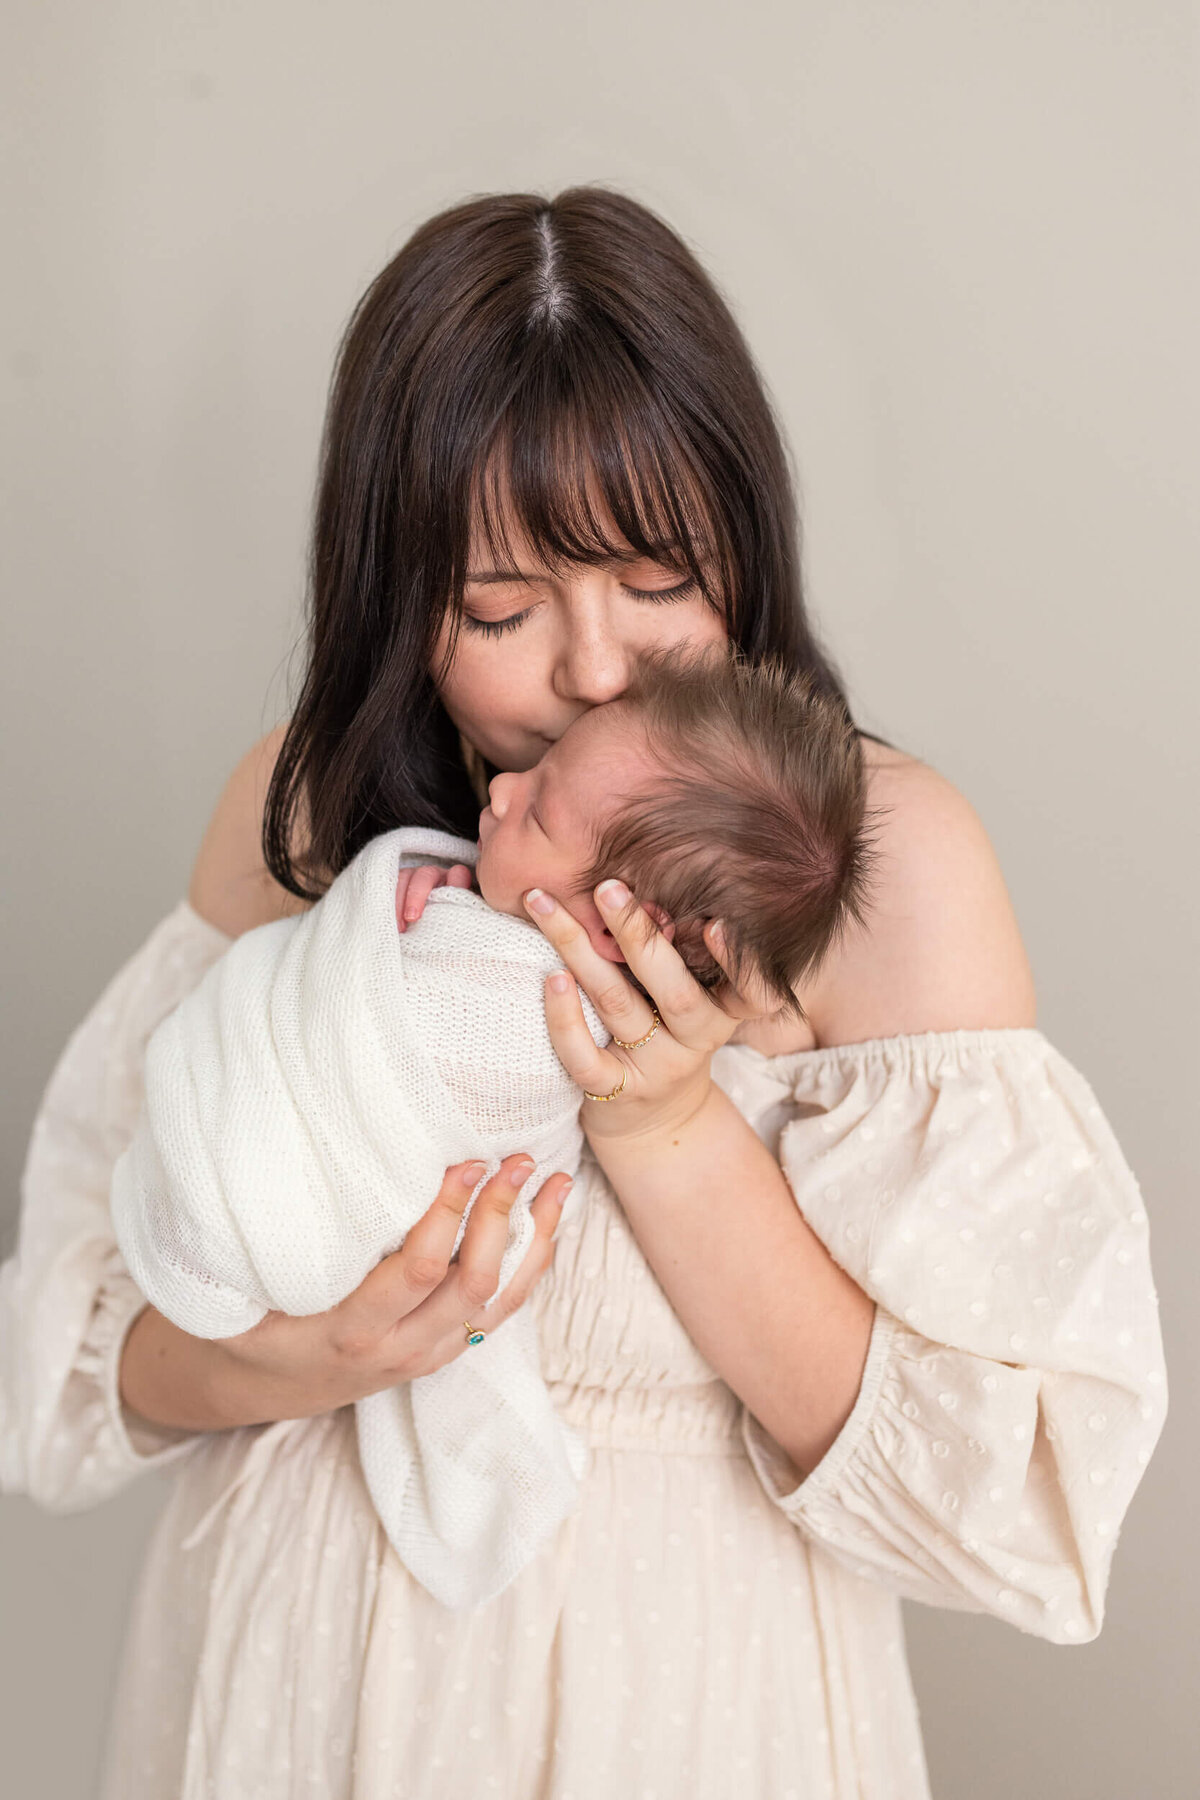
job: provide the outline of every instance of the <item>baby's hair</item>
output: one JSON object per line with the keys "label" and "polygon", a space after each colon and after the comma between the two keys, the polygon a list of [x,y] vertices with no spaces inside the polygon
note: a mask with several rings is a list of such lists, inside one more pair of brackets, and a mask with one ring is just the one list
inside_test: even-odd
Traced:
{"label": "baby's hair", "polygon": [[791,1017],[804,1017],[794,986],[815,970],[852,921],[865,923],[873,853],[861,743],[844,702],[820,688],[811,676],[771,660],[752,664],[736,649],[698,652],[685,644],[647,650],[639,657],[630,683],[613,705],[630,707],[663,768],[651,786],[635,794],[598,833],[595,858],[580,879],[579,892],[590,892],[605,877],[620,876],[638,900],[661,906],[675,923],[674,946],[701,986],[718,990],[727,978],[703,941],[702,927],[709,918],[721,919],[735,986],[754,968]]}

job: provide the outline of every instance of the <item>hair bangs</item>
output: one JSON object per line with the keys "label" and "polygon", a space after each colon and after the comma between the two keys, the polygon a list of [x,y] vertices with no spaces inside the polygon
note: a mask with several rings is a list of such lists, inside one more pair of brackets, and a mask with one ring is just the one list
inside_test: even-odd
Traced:
{"label": "hair bangs", "polygon": [[466,575],[487,570],[553,574],[565,564],[605,566],[624,576],[629,559],[647,559],[694,582],[733,645],[754,662],[775,656],[845,704],[843,685],[805,615],[796,499],[786,446],[767,391],[729,306],[678,232],[630,196],[599,185],[570,187],[552,198],[532,192],[473,196],[422,223],[360,297],[340,343],[327,407],[309,551],[308,650],[302,685],[272,771],[262,830],[265,866],[288,893],[313,901],[371,837],[402,822],[473,835],[480,803],[473,777],[490,773],[443,704],[443,685],[465,617]]}
{"label": "hair bangs", "polygon": [[[711,606],[724,615],[731,584],[729,548],[715,496],[708,494],[665,407],[627,370],[614,370],[594,343],[585,352],[574,346],[570,364],[552,348],[533,362],[472,469],[468,485],[471,518],[497,569],[519,569],[528,554],[555,574],[567,563],[597,566],[646,557],[692,577]],[[456,610],[461,611],[466,570],[455,586]]]}

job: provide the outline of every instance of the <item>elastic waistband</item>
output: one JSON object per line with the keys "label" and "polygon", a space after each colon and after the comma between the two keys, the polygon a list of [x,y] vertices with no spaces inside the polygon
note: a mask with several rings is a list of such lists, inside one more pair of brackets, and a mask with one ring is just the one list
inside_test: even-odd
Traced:
{"label": "elastic waistband", "polygon": [[546,1382],[556,1409],[565,1422],[578,1430],[591,1447],[689,1454],[745,1456],[740,1430],[741,1403],[725,1383],[711,1382],[696,1386],[606,1389],[559,1381]]}
{"label": "elastic waistband", "polygon": [[[589,1447],[671,1454],[744,1457],[746,1453],[740,1435],[740,1401],[723,1382],[677,1387],[607,1389],[551,1380],[547,1384],[558,1415],[582,1435]],[[291,1441],[303,1446],[302,1454],[313,1454],[317,1443],[333,1439],[333,1454],[356,1457],[354,1407],[349,1405],[322,1416],[276,1421],[266,1427],[244,1428],[248,1441],[244,1454],[183,1541],[184,1550],[201,1543],[224,1508],[231,1504],[239,1514],[252,1507],[283,1444]]]}

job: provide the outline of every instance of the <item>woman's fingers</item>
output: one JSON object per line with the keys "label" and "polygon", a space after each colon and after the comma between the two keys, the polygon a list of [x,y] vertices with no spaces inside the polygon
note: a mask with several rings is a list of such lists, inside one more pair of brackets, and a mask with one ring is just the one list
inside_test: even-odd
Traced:
{"label": "woman's fingers", "polygon": [[716,1049],[733,1030],[716,1004],[694,978],[680,955],[622,881],[606,880],[595,889],[596,904],[633,973],[654,999],[662,1018],[674,1038],[694,1049]]}
{"label": "woman's fingers", "polygon": [[653,1015],[649,1003],[614,963],[604,958],[595,950],[583,925],[551,896],[536,888],[524,895],[526,911],[552,945],[591,1000],[605,1027],[615,1036],[633,1041],[648,1029]]}
{"label": "woman's fingers", "polygon": [[[542,1186],[530,1209],[535,1228],[535,1236],[508,1284],[484,1316],[483,1325],[486,1329],[506,1318],[524,1302],[533,1286],[553,1261],[555,1250],[555,1233],[561,1216],[562,1206],[573,1185],[572,1178],[561,1172],[550,1177]],[[464,1320],[473,1316],[463,1313]]]}
{"label": "woman's fingers", "polygon": [[341,1407],[402,1382],[432,1373],[461,1354],[479,1353],[469,1344],[464,1320],[490,1330],[519,1308],[536,1280],[553,1261],[553,1235],[571,1180],[563,1172],[548,1178],[533,1203],[534,1241],[490,1313],[477,1311],[473,1295],[495,1292],[506,1242],[509,1215],[520,1186],[507,1179],[510,1165],[533,1167],[530,1157],[511,1157],[479,1192],[463,1237],[467,1295],[460,1261],[450,1260],[463,1213],[486,1165],[457,1165],[448,1170],[436,1198],[397,1251],[384,1258],[340,1304],[320,1315],[294,1316],[274,1310],[250,1330],[224,1341],[229,1356],[270,1389],[273,1410],[255,1414],[253,1418],[306,1417]]}
{"label": "woman's fingers", "polygon": [[[527,1153],[508,1157],[478,1192],[456,1260],[451,1259],[462,1216],[483,1171],[483,1163],[456,1165],[448,1170],[434,1202],[408,1233],[401,1248],[381,1261],[341,1306],[341,1337],[352,1347],[390,1338],[389,1356],[406,1364],[410,1374],[428,1372],[449,1360],[458,1341],[468,1348],[463,1323],[497,1291],[500,1264],[508,1241],[511,1208],[535,1164]],[[501,1297],[482,1323],[485,1328],[514,1312],[553,1255],[552,1235],[559,1213],[558,1198],[565,1199],[571,1178],[558,1174],[544,1183],[534,1204],[535,1240]]]}
{"label": "woman's fingers", "polygon": [[[629,967],[653,999],[669,1034],[689,1049],[705,1052],[716,1048],[730,1036],[735,1024],[708,996],[650,916],[618,881],[605,881],[595,891],[596,902]],[[650,1004],[614,964],[599,956],[582,925],[563,907],[538,889],[525,894],[526,909],[590,997],[603,1023],[615,1037],[631,1041],[643,1036],[653,1023]]]}
{"label": "woman's fingers", "polygon": [[[568,975],[556,974],[547,978],[544,998],[548,1030],[560,1060],[573,1081],[588,1093],[609,1094],[627,1073],[627,1065],[616,1051],[597,1046],[584,1016],[578,988]],[[636,995],[647,1023],[651,1016],[642,996]],[[610,1020],[597,1000],[597,1010],[607,1025]]]}
{"label": "woman's fingers", "polygon": [[508,1242],[510,1214],[518,1192],[528,1179],[534,1168],[532,1157],[517,1155],[506,1158],[499,1171],[479,1192],[457,1258],[456,1308],[461,1302],[460,1324],[476,1308],[481,1308],[495,1293],[498,1282],[500,1262]]}
{"label": "woman's fingers", "polygon": [[468,1162],[448,1169],[433,1203],[409,1231],[401,1248],[382,1259],[337,1309],[349,1329],[367,1339],[377,1336],[418,1307],[445,1277],[462,1217],[486,1165]]}

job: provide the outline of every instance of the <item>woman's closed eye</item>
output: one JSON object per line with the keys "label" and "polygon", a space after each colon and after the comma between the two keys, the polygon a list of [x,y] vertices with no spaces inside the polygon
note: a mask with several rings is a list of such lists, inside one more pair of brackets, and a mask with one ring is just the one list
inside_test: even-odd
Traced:
{"label": "woman's closed eye", "polygon": [[[634,598],[652,603],[665,603],[684,600],[697,591],[698,584],[692,576],[685,581],[669,588],[644,590],[621,584],[624,592]],[[462,620],[470,630],[487,635],[497,636],[516,629],[530,616],[531,608],[497,620],[482,620],[464,611]]]}

